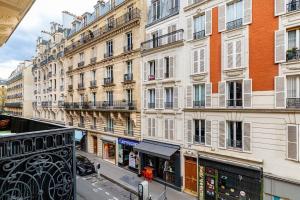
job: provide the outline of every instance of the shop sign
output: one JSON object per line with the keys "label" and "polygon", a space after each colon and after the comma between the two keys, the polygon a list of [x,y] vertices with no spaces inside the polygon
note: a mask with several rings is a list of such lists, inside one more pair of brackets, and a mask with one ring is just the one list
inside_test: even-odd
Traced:
{"label": "shop sign", "polygon": [[118,143],[121,144],[129,146],[135,146],[140,142],[135,141],[122,138],[118,138]]}

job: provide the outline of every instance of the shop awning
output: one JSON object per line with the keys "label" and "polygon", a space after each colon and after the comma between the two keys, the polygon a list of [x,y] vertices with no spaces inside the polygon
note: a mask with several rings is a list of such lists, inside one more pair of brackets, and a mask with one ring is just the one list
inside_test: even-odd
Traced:
{"label": "shop awning", "polygon": [[162,158],[169,160],[170,160],[170,158],[174,153],[180,149],[180,146],[163,143],[152,141],[145,140],[135,146],[134,149],[135,150],[139,152]]}

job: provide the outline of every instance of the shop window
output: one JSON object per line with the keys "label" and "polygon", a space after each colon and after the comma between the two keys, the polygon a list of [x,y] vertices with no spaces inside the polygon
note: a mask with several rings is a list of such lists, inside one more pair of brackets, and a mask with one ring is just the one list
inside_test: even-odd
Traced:
{"label": "shop window", "polygon": [[194,120],[194,142],[197,143],[201,144],[205,144],[205,120],[200,120],[196,119],[198,120]]}
{"label": "shop window", "polygon": [[228,127],[227,142],[227,146],[232,148],[241,149],[242,149],[243,145],[242,140],[242,122],[230,121],[227,122]]}

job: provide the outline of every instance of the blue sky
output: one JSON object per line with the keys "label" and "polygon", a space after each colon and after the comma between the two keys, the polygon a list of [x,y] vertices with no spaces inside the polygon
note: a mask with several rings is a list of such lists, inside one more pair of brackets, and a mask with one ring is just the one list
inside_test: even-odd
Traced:
{"label": "blue sky", "polygon": [[54,21],[62,24],[62,11],[66,10],[77,15],[80,15],[87,11],[91,12],[93,10],[93,6],[96,4],[97,0],[36,0],[35,4],[27,14],[16,30],[10,38],[9,41],[0,48],[0,78],[7,79],[12,71],[16,68],[19,62],[30,59],[35,55],[35,50],[36,40],[38,36],[42,36],[41,34],[41,30],[50,30],[50,22]]}

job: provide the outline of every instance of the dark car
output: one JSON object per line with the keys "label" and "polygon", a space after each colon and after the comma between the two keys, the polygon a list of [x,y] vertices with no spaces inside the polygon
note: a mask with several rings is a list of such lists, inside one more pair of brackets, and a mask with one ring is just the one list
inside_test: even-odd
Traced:
{"label": "dark car", "polygon": [[95,173],[96,172],[95,169],[94,164],[87,158],[83,156],[79,155],[77,155],[76,158],[76,171],[77,175],[82,176],[83,176]]}

